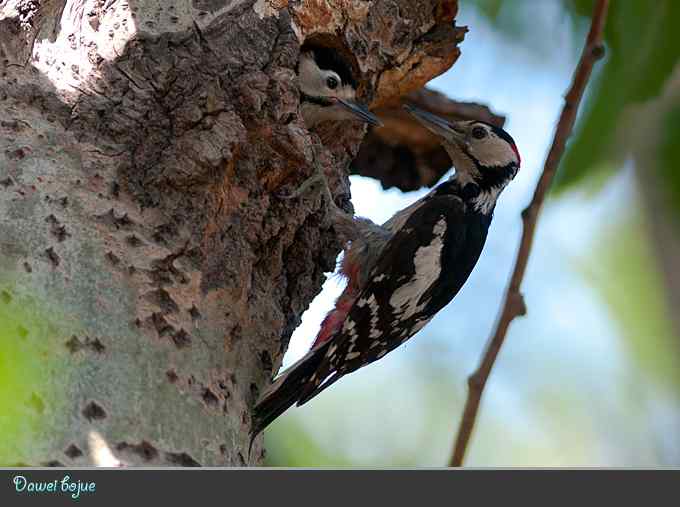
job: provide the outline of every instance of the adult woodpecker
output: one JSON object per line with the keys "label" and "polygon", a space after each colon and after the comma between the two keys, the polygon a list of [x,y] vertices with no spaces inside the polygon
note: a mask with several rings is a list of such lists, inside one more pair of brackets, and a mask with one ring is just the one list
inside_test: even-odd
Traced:
{"label": "adult woodpecker", "polygon": [[512,137],[501,128],[479,121],[449,121],[413,107],[404,106],[414,117],[437,136],[448,153],[456,170],[451,178],[405,209],[400,211],[381,226],[364,221],[357,221],[359,233],[346,250],[341,270],[348,279],[347,287],[326,319],[312,349],[301,359],[278,377],[262,395],[254,408],[251,439],[293,404],[302,405],[344,376],[384,356],[422,329],[459,291],[470,275],[482,251],[498,196],[520,169],[520,156]]}
{"label": "adult woodpecker", "polygon": [[376,116],[369,112],[367,108],[356,101],[357,84],[350,67],[343,60],[337,52],[329,48],[318,47],[302,51],[300,55],[298,70],[299,87],[301,95],[300,110],[307,128],[313,128],[320,123],[326,121],[358,120],[373,125],[380,126],[381,122]]}

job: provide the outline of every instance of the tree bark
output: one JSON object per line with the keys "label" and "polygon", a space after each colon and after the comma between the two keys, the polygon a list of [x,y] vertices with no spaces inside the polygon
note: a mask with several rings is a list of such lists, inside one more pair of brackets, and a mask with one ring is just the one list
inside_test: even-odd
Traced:
{"label": "tree bark", "polygon": [[455,28],[457,1],[361,0],[206,0],[154,2],[147,0],[10,0],[0,3],[0,304],[6,307],[13,337],[40,366],[15,401],[26,421],[35,419],[24,445],[0,449],[0,464],[61,465],[99,464],[217,466],[258,464],[262,457],[260,441],[248,456],[249,411],[258,393],[277,370],[291,334],[334,263],[340,244],[326,217],[320,195],[287,202],[274,197],[278,190],[290,189],[312,173],[312,159],[322,162],[335,196],[349,196],[348,169],[366,130],[353,124],[326,126],[309,133],[299,115],[295,68],[301,43],[331,45],[350,59],[360,79],[360,96],[377,108],[419,88],[455,63],[464,30]]}

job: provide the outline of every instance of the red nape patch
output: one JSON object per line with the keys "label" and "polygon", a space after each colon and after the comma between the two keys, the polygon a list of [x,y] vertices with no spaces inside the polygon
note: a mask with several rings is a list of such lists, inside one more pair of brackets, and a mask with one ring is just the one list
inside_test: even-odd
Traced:
{"label": "red nape patch", "polygon": [[312,348],[323,343],[332,337],[340,328],[353,305],[353,298],[348,297],[346,293],[347,290],[337,299],[335,308],[329,312],[322,323],[321,328],[312,346]]}
{"label": "red nape patch", "polygon": [[359,285],[358,287],[359,279],[359,265],[355,263],[351,263],[348,256],[344,256],[342,261],[340,270],[340,274],[346,277],[348,281],[348,284],[345,290],[341,296],[341,298],[348,293],[353,293],[359,290]]}
{"label": "red nape patch", "polygon": [[514,143],[511,143],[511,147],[515,154],[516,154],[518,162],[518,166],[522,165],[521,164],[521,157],[517,147]]}

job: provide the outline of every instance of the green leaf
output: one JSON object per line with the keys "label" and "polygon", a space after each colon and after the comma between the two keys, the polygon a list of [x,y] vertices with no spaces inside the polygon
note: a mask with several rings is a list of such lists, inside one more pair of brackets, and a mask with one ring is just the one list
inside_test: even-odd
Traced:
{"label": "green leaf", "polygon": [[52,350],[53,338],[57,328],[52,320],[47,318],[36,304],[24,297],[18,298],[11,284],[0,284],[0,466],[13,466],[40,465],[40,463],[30,463],[31,457],[41,447],[44,435],[54,431],[55,420],[63,417],[66,386],[54,383],[55,378],[64,378],[60,372],[64,371],[63,350]]}
{"label": "green leaf", "polygon": [[679,105],[667,112],[663,122],[662,137],[660,148],[660,170],[661,176],[666,184],[665,189],[667,197],[667,201],[674,211],[676,217],[680,217],[680,107]]}
{"label": "green leaf", "polygon": [[679,60],[680,34],[675,24],[680,17],[680,2],[673,0],[660,0],[653,3],[641,1],[612,2],[606,29],[607,59],[595,82],[591,86],[585,110],[579,120],[578,128],[574,138],[570,143],[552,189],[559,192],[584,181],[594,175],[603,176],[597,172],[606,167],[605,176],[611,175],[614,167],[618,168],[629,153],[628,147],[619,140],[625,137],[618,129],[623,125],[622,114],[629,105],[641,103],[657,96]]}
{"label": "green leaf", "polygon": [[619,324],[624,343],[630,352],[628,356],[636,363],[645,376],[675,391],[680,383],[680,357],[677,352],[677,338],[674,333],[670,317],[670,309],[664,296],[664,284],[644,226],[639,216],[620,224],[604,234],[596,247],[596,256],[588,264],[587,277],[602,294],[602,300],[608,305]]}

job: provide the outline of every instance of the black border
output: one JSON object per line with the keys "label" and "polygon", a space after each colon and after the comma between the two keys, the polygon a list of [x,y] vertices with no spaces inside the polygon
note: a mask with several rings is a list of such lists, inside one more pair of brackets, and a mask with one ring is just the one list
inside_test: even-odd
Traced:
{"label": "black border", "polygon": [[[180,468],[149,469],[135,468],[104,469],[82,468],[22,468],[18,469],[0,469],[0,506],[31,505],[115,505],[122,507],[141,505],[158,506],[180,505],[185,507],[282,505],[325,507],[329,505],[397,505],[420,506],[439,505],[462,506],[524,504],[531,502],[547,507],[554,505],[613,505],[634,503],[639,505],[676,504],[680,485],[680,469],[441,469],[352,469],[348,470],[326,469],[242,468],[227,469],[213,468],[192,469]],[[83,493],[76,501],[65,493],[45,494],[16,493],[12,480],[17,474],[33,481],[54,481],[69,475],[72,481],[96,482],[95,493]]]}

